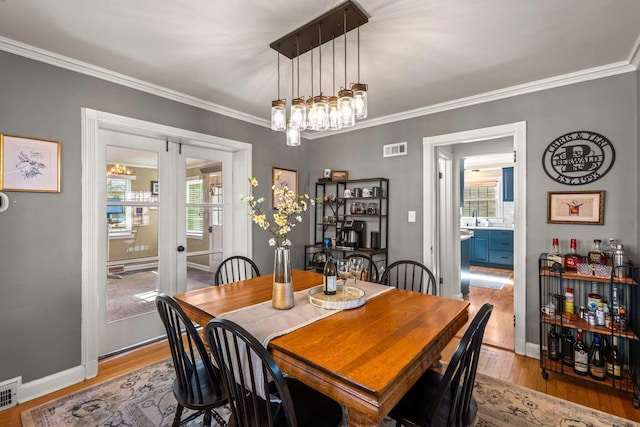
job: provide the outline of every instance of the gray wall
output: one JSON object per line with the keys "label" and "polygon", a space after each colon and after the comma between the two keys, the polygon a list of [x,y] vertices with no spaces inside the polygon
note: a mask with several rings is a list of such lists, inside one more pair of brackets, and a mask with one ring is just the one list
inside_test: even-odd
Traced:
{"label": "gray wall", "polygon": [[[250,143],[253,147],[253,173],[262,183],[260,191],[267,195],[271,185],[271,166],[279,166],[299,170],[301,189],[308,191],[308,157],[306,145],[294,149],[285,147],[284,134],[155,96],[4,52],[0,52],[0,91],[3,100],[0,104],[0,133],[62,141],[62,161],[61,194],[7,192],[11,201],[10,209],[0,215],[0,293],[0,346],[0,381],[22,375],[24,383],[79,365],[81,353],[81,109],[85,107],[166,125]],[[266,233],[254,227],[254,256],[263,272],[272,268],[273,249],[268,247]],[[302,248],[306,234],[300,227],[293,235],[296,247]],[[296,266],[302,267],[301,249],[294,260]]]}
{"label": "gray wall", "polygon": [[[311,177],[321,177],[323,167],[349,171],[349,178],[380,176],[390,178],[390,234],[389,243],[390,261],[401,259],[422,259],[422,243],[423,223],[407,223],[407,210],[417,210],[417,218],[422,218],[423,211],[422,194],[422,141],[426,137],[522,121],[527,121],[527,222],[526,226],[527,280],[527,342],[538,342],[538,298],[537,259],[540,253],[550,248],[552,237],[559,237],[566,252],[570,238],[578,238],[578,248],[585,253],[593,246],[593,239],[613,237],[621,240],[632,259],[636,259],[638,243],[638,179],[637,175],[638,145],[638,73],[634,72],[520,96],[328,137],[313,141],[309,154],[313,161],[310,166]],[[541,164],[543,149],[556,137],[574,130],[591,130],[602,134],[611,140],[616,150],[616,161],[611,171],[595,183],[577,187],[557,184],[545,175]],[[546,224],[546,191],[591,190],[605,190],[605,224],[600,226]],[[408,156],[382,158],[383,144],[408,141]],[[373,94],[369,102],[377,102]]]}
{"label": "gray wall", "polygon": [[[352,178],[380,176],[390,178],[390,260],[404,258],[422,259],[422,224],[406,222],[407,210],[417,210],[418,219],[422,217],[422,137],[527,120],[528,125],[527,204],[527,298],[530,316],[526,341],[538,342],[536,260],[539,252],[547,250],[551,237],[558,237],[564,242],[573,237],[579,238],[579,248],[588,249],[592,238],[613,236],[622,239],[626,249],[635,257],[638,239],[637,136],[637,114],[640,80],[636,72],[352,132],[307,142],[295,149],[285,147],[283,134],[97,79],[0,51],[0,92],[4,101],[0,105],[0,132],[62,141],[62,192],[58,194],[8,192],[12,207],[0,216],[0,292],[0,340],[3,350],[0,356],[0,381],[22,375],[25,383],[78,365],[80,361],[81,291],[81,131],[80,108],[85,107],[241,141],[253,144],[253,174],[262,182],[260,194],[268,198],[272,165],[299,170],[300,190],[306,192],[326,168],[349,171]],[[541,152],[551,140],[565,132],[583,129],[592,130],[607,136],[616,147],[617,159],[611,172],[598,182],[578,189],[606,189],[605,226],[566,226],[546,224],[546,191],[570,189],[553,182],[541,171]],[[271,269],[273,250],[267,246],[268,234],[254,227],[254,256],[263,272]],[[302,267],[302,247],[308,236],[309,220],[293,234],[295,267]],[[403,141],[409,142],[409,156],[382,159],[382,144]]]}

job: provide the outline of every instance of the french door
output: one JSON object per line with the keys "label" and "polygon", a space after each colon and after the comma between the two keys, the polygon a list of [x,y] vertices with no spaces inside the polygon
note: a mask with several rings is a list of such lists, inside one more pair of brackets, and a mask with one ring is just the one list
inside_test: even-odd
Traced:
{"label": "french door", "polygon": [[215,269],[224,256],[225,242],[229,241],[230,233],[226,232],[225,219],[231,220],[230,203],[225,203],[225,196],[231,194],[231,153],[212,148],[172,142],[159,138],[101,129],[98,134],[99,169],[108,171],[103,178],[104,225],[101,229],[100,238],[104,248],[104,275],[98,285],[99,354],[104,355],[163,335],[164,330],[155,308],[155,297],[160,293],[174,294],[211,285]]}

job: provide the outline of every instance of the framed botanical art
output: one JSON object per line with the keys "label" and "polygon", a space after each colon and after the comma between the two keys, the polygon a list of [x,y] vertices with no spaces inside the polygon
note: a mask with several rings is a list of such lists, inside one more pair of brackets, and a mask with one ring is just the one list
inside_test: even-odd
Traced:
{"label": "framed botanical art", "polygon": [[60,192],[60,165],[61,145],[59,141],[54,141],[1,134],[0,139],[0,189],[8,191],[43,192]]}
{"label": "framed botanical art", "polygon": [[585,224],[604,225],[604,202],[605,192],[601,190],[599,191],[576,191],[548,192],[548,198],[547,223],[573,224]]}
{"label": "framed botanical art", "polygon": [[[298,181],[297,170],[286,169],[277,167],[272,167],[272,182],[273,188],[280,188],[284,186],[287,186],[289,190],[297,194]],[[275,208],[277,204],[275,197],[275,195],[272,190],[272,207]]]}

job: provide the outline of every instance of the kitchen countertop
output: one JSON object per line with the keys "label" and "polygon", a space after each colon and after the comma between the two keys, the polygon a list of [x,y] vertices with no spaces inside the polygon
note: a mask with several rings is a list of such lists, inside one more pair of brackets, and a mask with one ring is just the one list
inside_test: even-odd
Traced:
{"label": "kitchen countertop", "polygon": [[489,226],[467,226],[462,229],[464,229],[475,230],[473,229],[484,230],[492,230],[490,229],[499,230],[509,230],[513,231],[513,226],[499,225],[493,225]]}

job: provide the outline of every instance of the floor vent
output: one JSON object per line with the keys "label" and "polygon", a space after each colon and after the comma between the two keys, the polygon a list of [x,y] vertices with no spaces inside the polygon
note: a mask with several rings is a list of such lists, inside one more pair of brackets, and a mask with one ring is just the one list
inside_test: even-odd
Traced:
{"label": "floor vent", "polygon": [[383,146],[383,157],[389,157],[405,155],[407,154],[407,142],[403,142],[399,143],[389,144]]}
{"label": "floor vent", "polygon": [[16,378],[0,384],[0,411],[13,407],[17,405],[17,395],[18,387],[20,382],[20,378]]}

